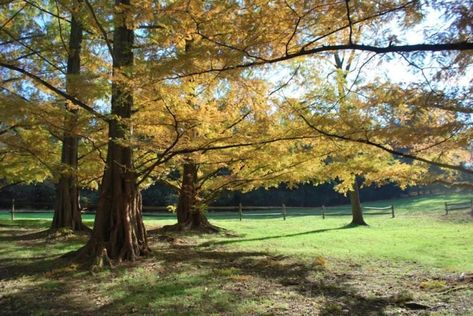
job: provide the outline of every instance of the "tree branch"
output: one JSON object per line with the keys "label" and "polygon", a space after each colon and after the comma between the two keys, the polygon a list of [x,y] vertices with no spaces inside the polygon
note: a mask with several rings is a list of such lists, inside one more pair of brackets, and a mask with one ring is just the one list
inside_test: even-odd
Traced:
{"label": "tree branch", "polygon": [[276,58],[256,61],[233,65],[207,69],[202,71],[181,74],[161,79],[161,80],[178,79],[190,76],[216,72],[243,69],[256,66],[260,66],[268,64],[272,64],[289,60],[299,57],[312,55],[325,52],[329,52],[345,50],[354,50],[371,52],[379,54],[406,52],[418,52],[422,51],[426,52],[453,51],[466,51],[473,50],[473,42],[458,42],[456,43],[430,44],[397,45],[390,45],[384,47],[360,44],[343,44],[322,46],[310,49],[303,49],[297,52],[284,55]]}
{"label": "tree branch", "polygon": [[369,139],[355,138],[351,138],[347,136],[337,134],[328,132],[321,129],[310,123],[304,115],[300,114],[299,115],[304,121],[308,126],[320,134],[328,137],[333,138],[339,139],[345,141],[359,143],[369,145],[380,149],[397,156],[411,159],[423,162],[431,165],[435,165],[442,168],[463,172],[469,174],[473,174],[473,170],[459,165],[454,165],[435,161],[420,157],[412,154],[400,152],[400,151],[392,149],[384,145],[370,141]]}
{"label": "tree branch", "polygon": [[458,182],[452,182],[445,180],[441,179],[437,179],[432,182],[435,183],[442,184],[451,187],[464,188],[468,189],[472,189],[473,187],[473,183],[471,182],[464,181]]}
{"label": "tree branch", "polygon": [[350,45],[353,44],[352,35],[353,37],[353,24],[351,19],[350,12],[349,1],[351,0],[345,0],[346,10],[348,22],[349,32],[349,43]]}
{"label": "tree branch", "polygon": [[88,112],[101,119],[107,122],[111,121],[108,117],[98,112],[91,107],[60,89],[54,86],[48,82],[36,75],[26,70],[10,64],[6,63],[0,61],[0,66],[23,74],[60,96],[70,101],[74,104],[82,108]]}
{"label": "tree branch", "polygon": [[85,3],[93,19],[106,43],[108,50],[113,60],[114,57],[113,50],[107,35],[107,33],[99,21],[92,6],[88,0],[85,0]]}

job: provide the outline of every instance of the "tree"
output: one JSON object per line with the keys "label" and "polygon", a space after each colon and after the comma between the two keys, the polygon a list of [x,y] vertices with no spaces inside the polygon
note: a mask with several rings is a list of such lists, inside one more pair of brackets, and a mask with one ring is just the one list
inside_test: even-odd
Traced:
{"label": "tree", "polygon": [[[156,169],[149,175],[157,181],[164,181],[174,187],[180,193],[177,208],[178,223],[165,230],[195,230],[213,232],[218,229],[209,223],[205,215],[206,206],[223,190],[242,188],[246,183],[262,181],[264,168],[269,162],[262,158],[270,143],[287,138],[296,139],[289,134],[284,135],[277,127],[278,115],[271,115],[271,103],[266,100],[266,86],[262,80],[242,74],[234,74],[216,79],[207,75],[200,78],[188,78],[179,83],[166,84],[162,83],[153,88],[151,95],[160,102],[146,102],[150,99],[146,94],[139,98],[144,103],[137,115],[135,128],[141,139],[140,146],[144,153],[139,155],[146,163],[141,165],[143,170],[151,170],[150,166]],[[181,172],[180,180],[167,178],[166,175],[178,168]],[[185,50],[188,55],[191,51],[187,40]],[[242,165],[246,166],[243,171],[237,167]],[[156,113],[149,117],[149,112]],[[247,182],[242,174],[248,177]]]}
{"label": "tree", "polygon": [[[473,45],[469,36],[472,26],[468,14],[468,6],[462,1],[446,1],[421,3],[408,1],[383,1],[374,5],[370,3],[359,3],[355,6],[348,1],[331,4],[290,3],[281,1],[265,6],[255,2],[253,6],[248,5],[239,9],[238,14],[232,15],[217,9],[194,15],[197,32],[208,45],[210,50],[222,52],[213,54],[215,58],[209,61],[210,67],[197,69],[172,67],[173,74],[166,78],[182,78],[190,74],[219,72],[273,64],[291,60],[295,62],[301,61],[304,56],[323,58],[323,53],[347,50],[355,50],[374,54],[366,61],[366,65],[377,57],[379,61],[385,63],[387,58],[391,58],[396,55],[407,60],[411,67],[423,70],[413,59],[424,60],[423,55],[439,63],[435,66],[441,69],[435,78],[440,78],[454,74],[462,74],[471,60]],[[354,137],[318,130],[329,137],[371,145],[398,156],[440,166],[440,167],[472,174],[472,170],[462,164],[454,164],[436,161],[408,151],[398,151],[385,144],[361,137]],[[432,41],[419,44],[410,44],[402,35],[422,23],[429,10],[437,10],[448,27],[446,31],[433,28],[426,30],[427,37]],[[252,36],[243,36],[237,31],[246,28],[251,29]],[[214,24],[205,23],[212,20],[219,20],[219,27],[228,30],[222,33]],[[470,107],[461,104],[454,107],[461,112]],[[457,65],[459,67],[446,67],[443,63],[446,59],[449,66]],[[396,19],[397,29],[389,24]],[[231,56],[230,59],[221,59],[220,56]],[[242,55],[246,61],[239,62]],[[468,104],[469,100],[463,100],[463,104]],[[457,94],[461,100],[462,93]],[[339,17],[336,21],[331,17]]]}
{"label": "tree", "polygon": [[92,235],[88,242],[79,252],[79,256],[98,258],[99,264],[105,256],[119,261],[126,260],[134,261],[137,257],[146,255],[150,251],[141,212],[142,208],[141,197],[137,183],[137,176],[133,167],[133,150],[128,141],[133,129],[129,123],[133,112],[133,91],[129,84],[133,77],[133,55],[134,31],[129,20],[131,1],[125,0],[117,0],[114,18],[113,45],[112,55],[113,63],[113,72],[111,110],[112,119],[108,121],[109,137],[106,166],[100,189],[100,195]]}
{"label": "tree", "polygon": [[[277,186],[283,182],[292,186],[307,180],[307,175],[316,173],[314,169],[323,165],[321,161],[325,155],[321,155],[318,161],[313,157],[312,153],[304,148],[297,148],[293,141],[281,141],[259,146],[253,146],[228,150],[221,150],[204,153],[193,157],[188,157],[184,159],[180,178],[174,179],[162,179],[165,183],[175,188],[179,193],[176,211],[178,224],[163,227],[162,231],[179,231],[194,230],[204,232],[218,232],[219,228],[209,223],[205,213],[209,204],[215,201],[221,193],[231,191],[248,191],[261,187],[267,188]],[[278,157],[278,162],[274,161],[274,157]]]}
{"label": "tree", "polygon": [[[353,61],[354,52],[350,55],[346,64],[344,64],[345,58],[341,58],[338,52],[334,54],[336,73],[337,71],[337,87],[338,97],[340,101],[340,112],[341,116],[349,116],[352,111],[350,106],[346,104],[346,88],[347,90],[346,84],[347,74],[350,70],[351,64]],[[359,180],[356,175],[353,184],[353,189],[349,191],[350,203],[351,201],[352,220],[351,225],[367,225],[363,217],[363,209],[362,209],[359,191]]]}
{"label": "tree", "polygon": [[[76,135],[78,126],[78,108],[67,101],[65,106],[67,111],[64,120],[64,131],[62,139],[61,161],[63,168],[60,173],[59,180],[56,186],[56,200],[54,210],[54,215],[51,227],[52,229],[69,228],[75,231],[82,230],[89,230],[87,226],[82,223],[80,206],[79,201],[78,164],[78,147],[79,137]],[[76,96],[80,93],[74,85],[75,77],[80,74],[80,55],[83,32],[81,23],[75,15],[73,11],[78,11],[77,8],[72,8],[69,40],[66,79],[66,91],[69,95]]]}
{"label": "tree", "polygon": [[[366,112],[357,96],[362,93],[351,93],[359,82],[348,84],[347,79],[351,64],[357,62],[352,53],[345,59],[336,53],[335,58],[335,72],[329,71],[332,65],[328,66],[325,61],[307,61],[307,65],[298,65],[294,80],[303,82],[303,93],[299,92],[298,98],[288,96],[292,94],[292,87],[286,87],[278,90],[281,100],[280,111],[285,112],[288,120],[292,117],[293,125],[299,127],[293,128],[308,136],[312,132],[314,138],[320,137],[319,144],[311,147],[319,149],[324,147],[327,154],[324,163],[325,167],[323,171],[325,178],[313,173],[314,178],[320,182],[337,181],[336,190],[349,196],[352,204],[352,225],[365,225],[359,194],[359,187],[364,181],[366,185],[376,184],[381,185],[391,181],[397,183],[403,187],[414,183],[420,179],[420,175],[426,173],[426,168],[418,164],[410,165],[402,161],[394,159],[390,154],[382,152],[378,149],[348,143],[332,138],[313,130],[310,126],[322,126],[326,129],[338,133],[350,135],[355,131],[366,131],[377,118],[372,118],[369,112]],[[314,69],[324,69],[315,73]],[[297,118],[302,118],[299,124]]]}
{"label": "tree", "polygon": [[355,177],[355,180],[353,184],[353,188],[349,193],[352,212],[352,220],[351,225],[367,225],[363,217],[363,211],[361,205],[358,180]]}
{"label": "tree", "polygon": [[[81,221],[79,202],[79,187],[91,188],[96,185],[94,173],[101,169],[101,163],[96,158],[98,148],[90,141],[100,133],[101,124],[91,122],[90,116],[78,117],[78,107],[71,102],[58,100],[45,89],[41,78],[35,74],[40,74],[58,86],[65,86],[65,93],[75,98],[80,95],[85,100],[91,101],[95,98],[88,88],[90,76],[80,74],[81,55],[81,45],[83,36],[81,4],[74,1],[53,5],[46,3],[27,3],[22,6],[11,5],[4,12],[11,14],[3,25],[2,32],[9,40],[1,43],[7,53],[2,56],[4,68],[13,70],[7,75],[11,77],[2,88],[10,96],[21,100],[17,105],[11,106],[12,116],[23,121],[21,125],[15,124],[14,129],[40,127],[51,134],[48,140],[52,146],[57,146],[58,141],[63,144],[59,155],[61,162],[51,157],[51,152],[32,151],[36,146],[34,139],[30,139],[31,143],[22,145],[23,155],[30,155],[32,160],[37,159],[48,171],[48,176],[41,180],[49,179],[56,182],[56,194],[55,211],[51,229],[55,229],[67,227],[73,230],[89,230]],[[85,55],[89,67],[95,63],[88,51]],[[69,42],[67,46],[63,33],[65,30],[69,30]],[[10,150],[20,150],[13,141],[9,143]],[[86,139],[79,147],[79,139],[86,134]],[[67,60],[67,66],[63,65],[63,60]],[[22,174],[16,174],[19,179]],[[16,133],[17,138],[21,134]]]}

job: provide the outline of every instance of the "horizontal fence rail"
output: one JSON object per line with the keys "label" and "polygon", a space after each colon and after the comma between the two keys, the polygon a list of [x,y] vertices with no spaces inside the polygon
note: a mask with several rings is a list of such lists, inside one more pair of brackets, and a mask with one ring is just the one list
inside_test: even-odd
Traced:
{"label": "horizontal fence rail", "polygon": [[388,214],[390,213],[392,218],[396,217],[395,216],[394,205],[388,205],[390,206],[382,207],[364,207],[364,209],[368,210],[372,210],[379,211],[379,214]]}
{"label": "horizontal fence rail", "polygon": [[[327,216],[344,216],[351,215],[351,209],[344,209],[338,206],[327,207],[322,205],[317,207],[303,207],[287,206],[283,204],[280,206],[256,206],[240,204],[236,206],[210,206],[206,207],[207,214],[211,217],[233,217],[238,216],[240,221],[244,218],[271,218],[278,217],[284,220],[290,216],[322,216],[323,220]],[[50,203],[31,203],[24,201],[12,199],[10,202],[11,206],[10,209],[11,219],[15,220],[15,214],[27,213],[36,214],[52,214],[53,205]],[[170,217],[175,215],[171,213],[169,206],[161,206],[143,205],[143,215],[154,217]],[[394,205],[383,207],[364,207],[365,215],[385,215],[391,213],[394,218]],[[94,204],[83,204],[82,214],[94,214],[97,206]],[[28,209],[33,205],[40,205],[45,209]],[[6,200],[1,200],[5,206]]]}
{"label": "horizontal fence rail", "polygon": [[460,210],[471,209],[473,213],[473,199],[469,200],[471,201],[459,202],[451,203],[445,202],[445,215],[449,215],[447,214],[451,211]]}
{"label": "horizontal fence rail", "polygon": [[[348,207],[332,206],[328,207],[323,205],[314,207],[305,207],[287,206],[283,204],[279,206],[256,206],[239,204],[235,206],[207,206],[205,210],[210,217],[237,217],[241,220],[244,218],[270,218],[279,217],[286,221],[286,217],[295,216],[321,216],[323,220],[327,216],[346,216],[351,215],[351,209]],[[0,199],[0,205],[4,208],[3,212],[9,212],[12,220],[15,220],[15,214],[27,213],[36,214],[51,214],[54,207],[51,202],[30,202],[25,200],[7,199]],[[176,216],[170,212],[170,206],[163,206],[143,205],[143,215],[154,217],[172,217]],[[395,209],[393,204],[386,206],[363,206],[363,215],[386,215],[390,214],[393,219],[395,216]],[[471,209],[473,213],[473,198],[468,201],[456,202],[445,202],[443,210],[447,216],[451,211]],[[83,203],[82,214],[95,214],[97,204],[91,204]],[[442,210],[435,207],[435,211]]]}

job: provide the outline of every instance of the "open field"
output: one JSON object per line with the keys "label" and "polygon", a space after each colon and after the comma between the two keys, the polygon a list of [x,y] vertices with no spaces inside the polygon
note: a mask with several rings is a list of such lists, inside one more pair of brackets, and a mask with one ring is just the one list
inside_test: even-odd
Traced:
{"label": "open field", "polygon": [[[208,315],[379,315],[387,314],[464,315],[473,314],[473,219],[466,210],[453,212],[448,216],[443,215],[443,201],[463,201],[470,198],[466,195],[422,197],[371,203],[375,205],[395,204],[397,218],[391,219],[389,215],[367,216],[368,227],[349,227],[350,216],[327,217],[324,221],[320,216],[289,216],[285,222],[280,218],[253,218],[240,221],[236,218],[214,218],[213,223],[227,230],[219,235],[162,236],[155,233],[154,229],[165,224],[173,223],[173,219],[147,218],[153,254],[145,259],[98,273],[94,275],[60,259],[60,255],[77,248],[86,241],[87,236],[75,236],[65,233],[47,238],[45,231],[49,224],[45,214],[33,214],[29,220],[8,221],[9,215],[2,212],[0,220],[0,302],[3,314],[82,314],[92,315],[111,314]],[[33,220],[34,215],[43,218]]]}

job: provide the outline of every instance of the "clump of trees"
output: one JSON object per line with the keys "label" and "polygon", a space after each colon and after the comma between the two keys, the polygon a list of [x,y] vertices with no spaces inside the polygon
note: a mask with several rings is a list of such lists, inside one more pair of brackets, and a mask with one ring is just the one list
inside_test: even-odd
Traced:
{"label": "clump of trees", "polygon": [[[154,182],[169,181],[169,174],[178,168],[183,176],[174,185],[179,186],[178,229],[216,230],[199,211],[221,189],[244,189],[288,183],[340,181],[338,188],[341,192],[351,192],[355,224],[364,224],[356,186],[393,181],[403,186],[439,181],[454,184],[460,173],[471,174],[471,83],[462,82],[461,77],[470,71],[473,26],[468,5],[462,1],[400,1],[314,3],[295,1],[192,1],[156,2],[69,0],[53,3],[48,1],[24,2],[7,1],[0,10],[0,71],[2,75],[0,136],[1,178],[9,182],[31,182],[52,179],[57,183],[56,207],[52,228],[85,229],[80,218],[79,187],[97,187],[100,193],[96,217],[89,241],[76,255],[79,259],[99,263],[105,258],[118,261],[133,260],[150,252],[141,212],[142,202],[140,190]],[[401,82],[382,77],[379,69],[394,62],[414,72],[417,80]],[[438,14],[444,28],[427,28],[420,42],[410,43],[407,34],[423,28],[431,12]]]}

